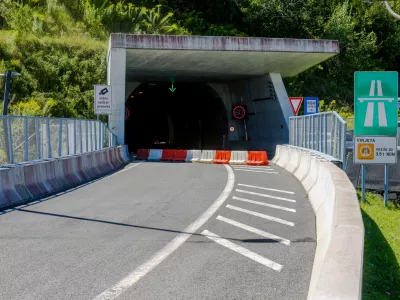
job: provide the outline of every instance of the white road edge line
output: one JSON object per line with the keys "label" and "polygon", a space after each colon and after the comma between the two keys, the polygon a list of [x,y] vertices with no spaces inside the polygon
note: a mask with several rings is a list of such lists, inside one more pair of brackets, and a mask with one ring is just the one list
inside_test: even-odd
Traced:
{"label": "white road edge line", "polygon": [[264,167],[248,166],[244,166],[234,165],[232,166],[236,169],[241,169],[239,168],[245,169],[260,170],[269,170],[273,168],[271,167]]}
{"label": "white road edge line", "polygon": [[261,169],[245,168],[234,168],[234,170],[241,171],[239,170],[255,171],[271,172],[275,171],[275,170],[271,168],[267,169]]}
{"label": "white road edge line", "polygon": [[274,240],[282,244],[289,245],[290,245],[290,240],[285,239],[267,232],[258,229],[239,222],[224,217],[219,215],[217,218],[217,220],[221,221],[240,228],[259,235],[264,237],[268,239]]}
{"label": "white road edge line", "polygon": [[251,172],[260,173],[275,174],[279,174],[278,172],[262,171],[249,170],[245,169],[235,169],[235,171],[240,171]]}
{"label": "white road edge line", "polygon": [[283,266],[270,260],[262,256],[243,247],[229,241],[207,230],[204,230],[201,234],[219,244],[244,256],[253,260],[267,267],[271,268],[276,271],[280,272]]}
{"label": "white road edge line", "polygon": [[292,199],[287,198],[274,196],[266,194],[264,194],[253,192],[243,190],[239,189],[236,189],[236,192],[244,193],[252,195],[264,197],[274,199],[290,202],[294,203],[297,201]]}
{"label": "white road edge line", "polygon": [[286,211],[293,212],[295,213],[296,211],[297,210],[293,209],[276,205],[269,204],[261,202],[255,201],[248,199],[238,197],[234,196],[233,199],[236,200],[240,201],[254,204],[264,206],[269,207]]}
{"label": "white road edge line", "polygon": [[230,205],[226,205],[227,208],[241,212],[249,214],[255,216],[272,221],[280,223],[285,225],[294,226],[294,223],[278,218],[274,217],[264,214],[252,211],[238,207]]}
{"label": "white road edge line", "polygon": [[282,190],[269,188],[262,187],[250,185],[244,184],[237,184],[240,186],[248,187],[252,188],[265,190],[278,192],[290,194],[295,194],[294,192]]}
{"label": "white road edge line", "polygon": [[94,298],[93,300],[110,300],[115,299],[136,283],[175,251],[201,227],[208,221],[211,217],[223,204],[229,196],[234,187],[234,182],[235,178],[234,173],[230,166],[224,165],[228,173],[228,179],[225,187],[223,191],[216,201],[195,221],[182,231],[186,233],[181,233],[148,260],[134,270],[115,285]]}

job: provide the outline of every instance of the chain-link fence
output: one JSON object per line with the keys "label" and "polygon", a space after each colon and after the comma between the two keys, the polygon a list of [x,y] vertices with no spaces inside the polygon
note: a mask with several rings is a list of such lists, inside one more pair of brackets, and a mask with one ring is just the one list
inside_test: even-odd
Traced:
{"label": "chain-link fence", "polygon": [[97,120],[70,119],[37,117],[13,116],[0,116],[0,165],[19,163],[28,161],[59,157],[79,154],[114,146],[116,145],[116,138],[102,122]]}
{"label": "chain-link fence", "polygon": [[346,151],[346,122],[335,112],[325,112],[316,114],[296,117],[290,117],[290,137],[289,144],[295,146],[318,151],[326,154],[343,163],[345,162]]}

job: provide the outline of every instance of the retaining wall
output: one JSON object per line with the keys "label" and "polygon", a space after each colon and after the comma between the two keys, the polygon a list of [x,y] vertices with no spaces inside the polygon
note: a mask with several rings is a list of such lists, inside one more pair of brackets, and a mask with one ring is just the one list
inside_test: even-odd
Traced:
{"label": "retaining wall", "polygon": [[314,153],[288,146],[277,146],[276,155],[272,161],[290,172],[300,180],[307,192],[316,217],[317,233],[317,245],[308,296],[308,300],[325,299],[361,299],[364,239],[364,228],[360,209],[355,189],[345,172],[330,162]]}
{"label": "retaining wall", "polygon": [[15,205],[40,198],[65,190],[105,175],[121,167],[130,160],[127,146],[119,146],[117,147],[104,149],[87,153],[77,156],[71,156],[54,159],[35,161],[23,164],[11,165],[0,167],[0,209]]}

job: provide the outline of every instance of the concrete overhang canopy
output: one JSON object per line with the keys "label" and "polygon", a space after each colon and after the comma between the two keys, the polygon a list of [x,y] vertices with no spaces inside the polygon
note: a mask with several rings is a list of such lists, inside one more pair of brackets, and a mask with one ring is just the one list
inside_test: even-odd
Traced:
{"label": "concrete overhang canopy", "polygon": [[298,39],[231,37],[196,36],[154,35],[111,34],[109,48],[126,48],[126,76],[128,81],[166,81],[170,80],[185,81],[222,81],[242,79],[260,76],[270,73],[280,73],[283,78],[293,76],[339,53],[339,42],[332,40],[310,40]]}

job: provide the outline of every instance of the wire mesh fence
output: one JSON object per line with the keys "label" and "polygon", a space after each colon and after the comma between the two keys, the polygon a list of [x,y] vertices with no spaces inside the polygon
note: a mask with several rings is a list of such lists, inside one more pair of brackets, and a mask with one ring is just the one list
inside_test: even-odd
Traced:
{"label": "wire mesh fence", "polygon": [[290,135],[289,144],[295,146],[318,151],[331,156],[335,159],[345,163],[346,149],[346,135],[347,129],[346,122],[335,112],[324,112],[324,113],[295,117],[290,117]]}
{"label": "wire mesh fence", "polygon": [[56,118],[13,116],[0,116],[0,165],[19,163],[36,160],[80,154],[87,152],[98,150],[116,145],[116,138],[102,122],[97,120],[70,119]]}

